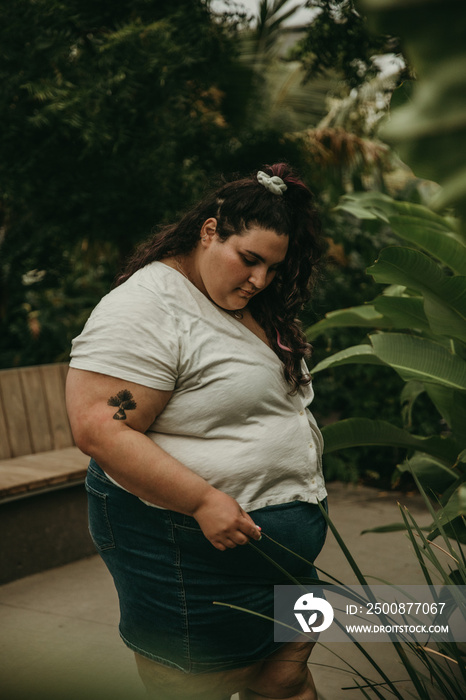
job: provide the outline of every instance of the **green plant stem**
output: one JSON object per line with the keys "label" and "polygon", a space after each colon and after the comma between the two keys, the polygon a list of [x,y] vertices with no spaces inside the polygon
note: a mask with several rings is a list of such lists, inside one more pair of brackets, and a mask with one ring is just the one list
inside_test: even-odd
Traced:
{"label": "green plant stem", "polygon": [[398,503],[401,515],[406,525],[407,532],[413,546],[416,555],[428,585],[433,585],[433,583],[428,570],[425,564],[424,559],[415,538],[404,511],[408,512],[406,507]]}

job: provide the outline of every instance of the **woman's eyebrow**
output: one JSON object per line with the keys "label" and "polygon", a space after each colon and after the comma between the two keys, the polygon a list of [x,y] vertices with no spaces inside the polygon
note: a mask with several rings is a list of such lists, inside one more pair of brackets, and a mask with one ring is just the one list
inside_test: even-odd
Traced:
{"label": "woman's eyebrow", "polygon": [[[247,250],[244,251],[244,252],[256,258],[261,262],[265,263],[266,261],[262,256],[258,254],[253,251]],[[281,264],[283,261],[284,263],[285,258],[281,259],[283,260],[277,261],[278,262],[272,264],[276,265]]]}

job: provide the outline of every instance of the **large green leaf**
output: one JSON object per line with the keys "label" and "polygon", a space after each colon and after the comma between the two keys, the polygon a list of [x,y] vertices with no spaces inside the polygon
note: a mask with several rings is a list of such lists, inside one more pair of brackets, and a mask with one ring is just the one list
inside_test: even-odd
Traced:
{"label": "large green leaf", "polygon": [[418,380],[424,383],[430,383],[439,384],[457,390],[466,391],[466,362],[457,355],[452,354],[446,347],[428,339],[401,333],[378,333],[370,336],[376,356],[396,370],[405,381]]}
{"label": "large green leaf", "polygon": [[[433,332],[441,336],[457,338],[466,343],[466,322],[462,320],[461,315],[463,312],[451,308],[434,296],[426,293],[424,303],[424,310],[430,326]],[[463,277],[454,279],[461,280],[466,280],[466,278]]]}
{"label": "large green leaf", "polygon": [[391,247],[383,250],[375,264],[368,268],[368,273],[372,275],[377,282],[403,285],[421,292],[426,297],[425,312],[433,331],[442,335],[453,336],[466,342],[466,277],[460,276],[448,277],[435,262],[421,252],[402,247]]}
{"label": "large green leaf", "polygon": [[445,461],[428,454],[417,452],[415,455],[401,464],[397,465],[397,469],[400,473],[407,472],[414,472],[425,490],[434,492],[438,494],[443,494],[447,488],[457,481],[458,475],[451,467],[445,464]]}
{"label": "large green leaf", "polygon": [[455,439],[462,447],[466,447],[466,396],[464,392],[453,390],[439,384],[426,383],[424,386],[427,393],[441,415],[444,419],[451,430]]}
{"label": "large green leaf", "polygon": [[351,364],[372,364],[387,365],[393,368],[405,381],[416,380],[426,383],[438,384],[454,390],[466,391],[466,362],[457,355],[452,354],[446,347],[428,339],[401,333],[377,333],[370,336],[372,347],[364,344],[347,348],[318,363],[312,370],[312,374],[328,369]]}
{"label": "large green leaf", "polygon": [[466,275],[466,246],[461,236],[455,229],[456,222],[435,213],[424,206],[407,202],[396,201],[381,193],[372,192],[368,193],[357,193],[344,196],[336,209],[344,210],[361,219],[379,219],[388,223],[394,232],[402,238],[417,245],[447,265],[458,274]]}
{"label": "large green leaf", "polygon": [[403,424],[407,427],[411,427],[412,423],[412,414],[414,405],[418,397],[425,391],[425,387],[423,383],[416,380],[412,380],[407,382],[404,386],[400,396],[400,403],[402,407],[401,414],[402,412]]}
{"label": "large green leaf", "polygon": [[466,526],[465,522],[466,512],[466,484],[462,483],[453,493],[446,504],[437,515],[436,520],[431,525],[432,531],[427,538],[432,541],[440,534],[440,530],[439,526],[444,528],[447,535],[458,539],[461,543],[466,544]]}
{"label": "large green leaf", "polygon": [[381,219],[388,223],[392,217],[401,216],[411,217],[422,222],[426,228],[436,228],[439,232],[450,233],[454,232],[451,220],[433,212],[425,206],[418,204],[396,200],[385,194],[375,191],[359,192],[344,195],[335,210],[343,210],[353,214],[358,218],[365,219]]}
{"label": "large green leaf", "polygon": [[306,334],[308,339],[312,341],[321,334],[335,327],[347,327],[349,326],[375,328],[390,328],[393,324],[389,319],[385,319],[381,313],[375,310],[373,305],[368,304],[360,306],[333,311],[326,314],[325,318],[307,329]]}
{"label": "large green leaf", "polygon": [[309,327],[306,331],[307,338],[311,341],[333,328],[349,327],[388,329],[414,329],[431,335],[431,329],[424,311],[424,302],[422,297],[398,296],[383,295],[375,299],[373,303],[329,312],[323,320]]}
{"label": "large green leaf", "polygon": [[345,195],[340,199],[339,203],[335,208],[336,211],[344,211],[362,220],[373,220],[380,219],[388,223],[389,221],[389,213],[394,210],[390,204],[394,201],[386,195],[374,196],[374,193],[361,193]]}
{"label": "large green leaf", "polygon": [[331,329],[341,327],[365,327],[375,329],[413,329],[430,333],[431,330],[424,311],[424,303],[422,297],[416,297],[380,296],[374,300],[373,304],[370,304],[333,311],[326,314],[325,318],[307,329],[306,334],[310,341]]}
{"label": "large green leaf", "polygon": [[348,419],[323,427],[322,431],[325,445],[325,453],[330,453],[345,448],[364,446],[391,446],[417,450],[436,457],[447,464],[454,464],[458,454],[458,447],[454,441],[446,438],[436,436],[427,438],[413,435],[402,429],[387,422],[362,418]]}
{"label": "large green leaf", "polygon": [[[374,301],[373,305],[376,311],[383,315],[387,320],[392,322],[392,327],[396,329],[413,329],[430,333],[431,329],[424,310],[424,302],[422,297],[379,296]],[[378,328],[383,328],[379,324]]]}
{"label": "large green leaf", "polygon": [[374,353],[372,346],[363,343],[362,345],[354,346],[345,349],[318,363],[312,370],[312,374],[327,369],[349,364],[373,364],[384,365],[385,363],[378,358]]}
{"label": "large green leaf", "polygon": [[428,223],[422,217],[406,216],[391,216],[389,221],[393,231],[405,240],[416,244],[450,267],[455,272],[462,275],[466,275],[466,247],[454,233],[434,224]]}

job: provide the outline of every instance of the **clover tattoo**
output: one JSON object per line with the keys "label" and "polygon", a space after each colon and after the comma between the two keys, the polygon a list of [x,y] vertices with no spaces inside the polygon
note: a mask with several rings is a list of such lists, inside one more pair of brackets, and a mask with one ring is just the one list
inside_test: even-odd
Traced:
{"label": "clover tattoo", "polygon": [[121,390],[117,395],[109,398],[106,404],[110,406],[118,407],[119,410],[113,415],[113,419],[118,420],[124,420],[127,418],[126,411],[129,410],[133,410],[137,407],[137,403],[134,401],[132,393],[128,390]]}

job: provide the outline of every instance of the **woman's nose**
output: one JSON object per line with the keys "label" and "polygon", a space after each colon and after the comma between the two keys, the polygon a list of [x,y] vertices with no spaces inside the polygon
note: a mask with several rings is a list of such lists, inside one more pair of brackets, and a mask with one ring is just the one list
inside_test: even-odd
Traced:
{"label": "woman's nose", "polygon": [[263,266],[257,266],[252,272],[249,278],[249,282],[254,285],[257,289],[261,289],[266,285],[267,275],[267,269]]}

